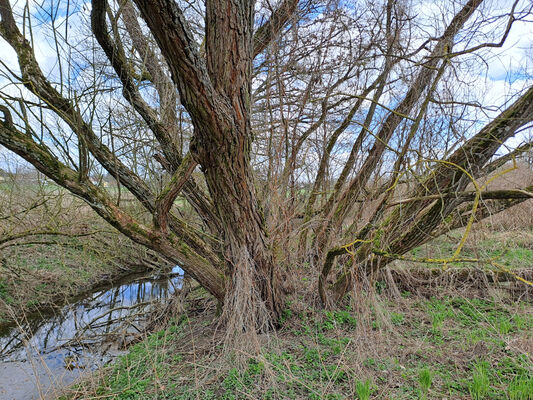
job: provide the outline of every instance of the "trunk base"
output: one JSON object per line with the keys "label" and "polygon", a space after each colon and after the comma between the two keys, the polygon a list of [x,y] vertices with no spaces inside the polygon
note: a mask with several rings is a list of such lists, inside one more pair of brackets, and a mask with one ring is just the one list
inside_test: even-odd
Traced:
{"label": "trunk base", "polygon": [[276,274],[272,276],[262,276],[263,270],[257,267],[255,262],[246,249],[241,249],[234,262],[233,271],[224,303],[224,310],[222,314],[222,321],[226,327],[226,344],[235,345],[242,347],[241,340],[244,334],[266,333],[274,330],[278,327],[278,323],[282,308],[283,301],[278,279],[275,278]]}

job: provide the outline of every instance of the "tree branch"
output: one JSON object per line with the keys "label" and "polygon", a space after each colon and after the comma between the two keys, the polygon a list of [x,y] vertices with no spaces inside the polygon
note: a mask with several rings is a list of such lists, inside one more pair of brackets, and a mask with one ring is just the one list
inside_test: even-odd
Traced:
{"label": "tree branch", "polygon": [[179,167],[173,175],[167,185],[163,189],[161,193],[156,200],[154,215],[154,224],[157,229],[161,229],[161,231],[166,232],[168,225],[168,214],[176,198],[183,187],[194,170],[197,164],[192,158],[190,153],[187,153]]}
{"label": "tree branch", "polygon": [[201,256],[185,243],[185,241],[173,234],[163,235],[157,231],[152,230],[137,221],[118,207],[106,193],[88,180],[79,182],[77,172],[59,161],[44,145],[37,144],[30,138],[17,130],[14,126],[3,120],[0,126],[0,143],[26,160],[41,172],[57,183],[85,201],[93,210],[110,224],[134,241],[162,254],[169,259],[177,263],[213,295],[222,302],[224,298],[225,285],[223,275],[211,261]]}
{"label": "tree branch", "polygon": [[[154,134],[160,145],[166,159],[171,163],[171,173],[175,172],[182,161],[180,155],[175,133],[171,131],[172,127],[168,127],[160,121],[156,112],[143,99],[136,84],[123,49],[118,44],[114,43],[107,31],[106,22],[106,10],[107,4],[106,0],[93,0],[93,5],[91,13],[91,23],[93,32],[99,43],[112,65],[124,88],[123,93],[126,99],[142,117]],[[194,208],[204,220],[213,221],[206,225],[211,227],[216,226],[216,218],[205,195],[193,181],[184,183],[188,197],[192,203]],[[127,2],[124,6],[124,14],[130,24],[135,20],[131,4]],[[150,72],[160,79],[167,78],[164,74],[151,64]],[[170,82],[166,82],[163,86],[158,88],[161,98],[165,97],[162,91],[164,86],[167,90],[176,90]],[[133,33],[142,34],[139,27],[138,31],[132,26]],[[153,52],[149,56],[154,57]]]}
{"label": "tree branch", "polygon": [[493,172],[508,162],[515,159],[518,156],[533,149],[533,142],[523,144],[515,149],[491,162],[482,168],[481,175],[486,176]]}
{"label": "tree branch", "polygon": [[400,104],[387,117],[376,136],[375,142],[360,170],[350,183],[348,187],[340,197],[333,216],[332,227],[339,228],[346,216],[353,207],[353,199],[356,199],[367,182],[385,151],[394,131],[405,118],[401,116],[408,115],[432,81],[434,76],[438,73],[437,67],[441,59],[447,56],[455,36],[474,12],[483,0],[469,0],[467,4],[456,14],[437,43],[430,56],[427,64],[423,65]]}
{"label": "tree branch", "polygon": [[291,17],[294,15],[298,5],[299,0],[283,0],[283,1],[276,10],[272,12],[269,20],[256,30],[253,39],[253,57],[255,58],[259,54],[277,37],[280,32],[286,25]]}
{"label": "tree branch", "polygon": [[[170,69],[173,81],[177,85],[180,95],[180,100],[190,115],[196,127],[203,126],[210,131],[217,131],[218,123],[217,118],[224,114],[229,118],[231,114],[229,107],[216,93],[210,80],[204,60],[197,51],[197,45],[182,11],[174,0],[134,0],[154,37]],[[220,108],[224,108],[225,113],[220,113]]]}
{"label": "tree branch", "polygon": [[[400,200],[387,204],[387,207],[391,207],[419,201],[433,200],[438,199],[451,199],[463,201],[473,201],[478,194],[477,192],[473,191],[468,192],[446,193],[430,195],[419,197],[414,197]],[[524,199],[533,198],[533,193],[526,190],[518,189],[510,189],[506,190],[500,190],[484,191],[479,193],[479,197],[485,200],[508,199]]]}
{"label": "tree branch", "polygon": [[96,38],[112,65],[124,88],[123,93],[126,99],[142,117],[154,134],[161,145],[167,159],[176,165],[180,163],[173,158],[179,156],[179,152],[173,139],[166,127],[160,122],[156,112],[143,99],[134,80],[131,67],[128,63],[124,50],[114,42],[108,33],[106,25],[106,14],[107,0],[92,0],[91,23],[92,30]]}
{"label": "tree branch", "polygon": [[[533,119],[533,86],[516,101],[469,140],[447,159],[440,162],[413,191],[415,197],[431,196],[462,191],[480,171],[482,167],[493,155],[501,145],[521,127]],[[390,245],[390,252],[400,254],[413,248],[425,241],[431,232],[439,226],[443,220],[458,206],[465,201],[460,198],[438,196],[437,200],[428,199],[415,202],[405,205],[399,205],[388,220],[388,225],[393,227],[387,230],[387,241]]]}

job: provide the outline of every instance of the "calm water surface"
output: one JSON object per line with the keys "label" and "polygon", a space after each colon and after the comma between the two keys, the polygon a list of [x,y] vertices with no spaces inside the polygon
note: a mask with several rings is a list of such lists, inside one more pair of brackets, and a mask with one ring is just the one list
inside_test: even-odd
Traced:
{"label": "calm water surface", "polygon": [[163,275],[142,276],[130,276],[112,286],[94,291],[51,314],[33,316],[15,326],[3,330],[0,334],[0,400],[13,400],[48,399],[57,395],[64,386],[70,384],[82,375],[94,370],[111,361],[118,355],[123,353],[122,346],[133,338],[141,331],[154,304],[165,300],[181,287],[183,272],[180,267],[175,267],[171,272]]}

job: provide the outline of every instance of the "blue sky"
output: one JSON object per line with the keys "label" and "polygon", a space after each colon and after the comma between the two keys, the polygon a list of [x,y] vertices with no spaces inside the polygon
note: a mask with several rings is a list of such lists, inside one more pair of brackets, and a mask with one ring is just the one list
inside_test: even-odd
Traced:
{"label": "blue sky", "polygon": [[[521,21],[516,21],[504,46],[500,48],[481,50],[482,61],[477,69],[459,68],[460,78],[467,82],[475,82],[474,86],[468,86],[468,96],[482,100],[486,104],[500,107],[511,101],[525,88],[533,84],[533,14]],[[64,1],[47,0],[43,3],[28,2],[33,17],[32,21],[34,33],[35,53],[43,71],[54,81],[59,81],[58,58],[50,30],[51,24],[50,15],[44,11],[52,9],[56,26],[61,26],[60,31],[64,31],[67,5],[70,13],[77,10],[86,16],[90,9],[90,2],[77,1],[68,3]],[[460,4],[449,0],[432,1],[426,0],[411,1],[411,12],[427,25],[429,31],[449,20]],[[486,23],[479,26],[480,31],[479,40],[491,39],[493,42],[497,37],[489,37],[494,33],[498,33],[505,25],[505,19],[492,23]],[[80,35],[81,30],[79,26],[83,20],[79,15],[72,15],[69,20],[69,45],[84,39]],[[0,57],[13,71],[18,71],[14,53],[8,45],[0,39]],[[491,14],[506,13],[510,8],[511,0],[488,0],[482,9],[492,9]],[[5,168],[7,163],[12,164],[16,158],[6,154],[6,149],[0,149],[0,167]],[[527,130],[510,141],[510,145],[516,145],[532,134],[531,130]],[[486,115],[479,113],[479,125],[484,123],[499,112],[487,110]],[[4,92],[15,94],[21,88],[5,87],[5,79],[0,78],[0,86]],[[21,15],[25,4],[22,0],[12,2],[16,14]],[[521,0],[516,10],[526,9],[531,1]],[[347,5],[363,3],[346,1]],[[478,44],[472,41],[467,47]],[[450,9],[450,4],[457,4]],[[467,60],[470,55],[462,57]],[[389,99],[388,105],[394,101]],[[61,52],[61,57],[66,56]]]}

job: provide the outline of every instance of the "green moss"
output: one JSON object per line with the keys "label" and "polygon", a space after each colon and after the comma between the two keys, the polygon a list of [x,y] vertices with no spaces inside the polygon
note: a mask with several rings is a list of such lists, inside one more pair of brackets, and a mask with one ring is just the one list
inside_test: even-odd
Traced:
{"label": "green moss", "polygon": [[377,249],[382,249],[382,240],[384,233],[384,229],[380,227],[380,228],[375,231],[373,241],[373,246]]}

